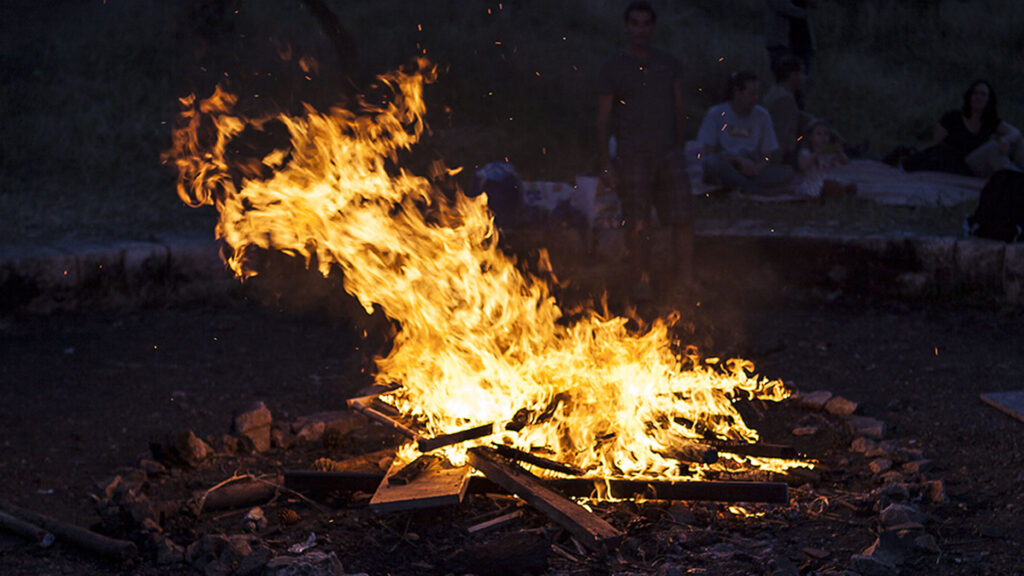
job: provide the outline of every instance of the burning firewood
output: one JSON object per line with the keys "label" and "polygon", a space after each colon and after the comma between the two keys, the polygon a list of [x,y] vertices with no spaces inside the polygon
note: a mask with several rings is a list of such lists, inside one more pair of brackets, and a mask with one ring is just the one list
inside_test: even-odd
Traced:
{"label": "burning firewood", "polygon": [[469,449],[468,455],[471,465],[491,480],[518,496],[570,532],[586,546],[596,552],[606,552],[618,542],[623,534],[601,518],[547,487],[537,478],[517,465],[504,459],[493,449],[482,447]]}
{"label": "burning firewood", "polygon": [[583,470],[574,466],[558,462],[522,451],[505,445],[497,444],[492,444],[493,447],[499,455],[514,460],[525,462],[535,466],[569,475],[578,476],[585,474]]}

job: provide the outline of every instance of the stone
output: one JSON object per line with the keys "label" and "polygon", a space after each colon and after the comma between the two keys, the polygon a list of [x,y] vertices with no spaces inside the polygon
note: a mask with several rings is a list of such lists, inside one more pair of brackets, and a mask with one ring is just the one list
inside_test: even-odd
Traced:
{"label": "stone", "polygon": [[924,523],[927,516],[912,506],[904,504],[892,503],[880,512],[879,518],[881,523],[884,527],[891,527],[911,523]]}
{"label": "stone", "polygon": [[824,409],[825,403],[829,401],[833,396],[832,392],[828,391],[820,390],[798,395],[797,400],[801,407],[811,410],[820,410]]}
{"label": "stone", "polygon": [[791,433],[795,436],[811,436],[818,433],[819,428],[815,426],[802,426],[793,429]]}
{"label": "stone", "polygon": [[186,430],[173,435],[166,444],[150,445],[158,459],[165,463],[175,464],[191,468],[197,468],[215,452],[206,442],[196,436],[192,430]]}
{"label": "stone", "polygon": [[892,455],[894,462],[902,464],[904,463],[917,461],[925,459],[923,450],[901,447],[893,451]]}
{"label": "stone", "polygon": [[234,571],[234,576],[257,576],[262,574],[267,563],[273,558],[273,551],[260,543],[252,549],[251,553],[245,556],[238,564]]}
{"label": "stone", "polygon": [[233,431],[240,436],[251,441],[255,451],[260,452],[268,451],[271,447],[270,432],[272,421],[272,414],[261,400],[249,409],[235,416],[233,423]]}
{"label": "stone", "polygon": [[851,557],[849,564],[849,568],[862,576],[898,576],[899,572],[898,568],[893,564],[882,559],[870,556],[856,555]]}
{"label": "stone", "polygon": [[935,538],[929,534],[921,534],[914,539],[914,544],[917,549],[927,553],[936,554],[942,553]]}
{"label": "stone", "polygon": [[227,536],[206,534],[188,546],[185,550],[185,560],[196,569],[200,570],[204,570],[207,565],[219,559],[221,555],[229,546],[230,542]]}
{"label": "stone", "polygon": [[923,483],[923,493],[929,502],[936,503],[945,503],[947,499],[944,487],[944,480],[930,480]]}
{"label": "stone", "polygon": [[1003,267],[1005,259],[1005,250],[1006,244],[999,241],[971,238],[960,239],[956,242],[954,254],[957,278],[965,284],[981,290],[995,294],[1003,293]]}
{"label": "stone", "polygon": [[882,458],[877,459],[873,460],[869,463],[869,468],[873,474],[878,475],[891,469],[892,465],[892,461],[888,459]]}
{"label": "stone", "polygon": [[162,464],[154,460],[144,458],[139,461],[139,468],[148,475],[153,476],[158,476],[166,473],[166,467]]}
{"label": "stone", "polygon": [[342,564],[334,552],[326,553],[318,551],[311,551],[299,556],[280,556],[273,558],[265,564],[264,576],[335,576],[345,573]]}
{"label": "stone", "polygon": [[181,546],[173,542],[171,538],[164,536],[158,536],[155,540],[155,559],[157,564],[163,566],[171,564],[178,564],[184,562],[185,556],[185,549]]}
{"label": "stone", "polygon": [[250,509],[242,520],[243,529],[249,532],[259,532],[266,529],[268,522],[263,510],[259,507],[255,507]]}
{"label": "stone", "polygon": [[296,438],[289,430],[281,428],[275,425],[271,427],[271,443],[272,447],[287,449],[293,446],[295,443]]}
{"label": "stone", "polygon": [[863,436],[857,436],[851,444],[851,450],[860,453],[865,453],[877,447],[877,443],[875,441]]}
{"label": "stone", "polygon": [[840,396],[834,396],[826,402],[823,409],[830,414],[839,415],[849,415],[854,413],[858,407],[858,403],[852,401]]}
{"label": "stone", "polygon": [[323,436],[326,429],[326,424],[322,421],[312,421],[307,423],[297,431],[296,435],[299,440],[310,442],[319,441]]}
{"label": "stone", "polygon": [[903,463],[902,467],[903,471],[912,474],[923,474],[934,468],[934,464],[932,460],[925,459]]}
{"label": "stone", "polygon": [[851,434],[862,436],[878,440],[884,437],[885,430],[885,426],[884,422],[871,417],[855,415],[845,415],[845,422]]}

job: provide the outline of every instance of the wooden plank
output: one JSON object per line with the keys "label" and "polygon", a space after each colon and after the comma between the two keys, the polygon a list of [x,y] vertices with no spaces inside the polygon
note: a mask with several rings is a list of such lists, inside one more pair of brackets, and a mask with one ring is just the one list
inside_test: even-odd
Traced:
{"label": "wooden plank", "polygon": [[545,480],[545,484],[571,497],[610,497],[620,499],[643,497],[647,499],[668,500],[737,502],[788,503],[788,485],[783,482],[705,481],[667,481],[616,479],[607,480],[599,478],[561,478]]}
{"label": "wooden plank", "polygon": [[418,441],[418,449],[425,453],[442,447],[467,441],[491,435],[495,432],[495,427],[494,423],[486,424],[448,434],[437,436],[430,438],[423,438]]}
{"label": "wooden plank", "polygon": [[989,393],[980,395],[981,400],[986,403],[1016,419],[1024,422],[1024,390],[1020,391],[1002,392]]}
{"label": "wooden plank", "polygon": [[[784,482],[708,481],[664,481],[590,478],[563,478],[542,480],[544,485],[570,497],[591,497],[606,494],[619,499],[630,499],[638,497],[649,499],[699,501],[779,503],[788,503],[788,485]],[[285,487],[304,493],[353,492],[357,491],[370,492],[382,482],[384,475],[348,472],[288,471],[284,475]],[[495,493],[507,490],[489,478],[471,477],[467,491],[476,494]]]}
{"label": "wooden plank", "polygon": [[512,521],[513,520],[522,516],[524,511],[520,510],[517,510],[512,512],[502,515],[487,521],[476,524],[467,528],[467,533],[472,534],[490,530]]}
{"label": "wooden plank", "polygon": [[546,515],[552,520],[570,532],[587,547],[598,552],[607,552],[622,537],[622,533],[601,518],[547,487],[537,478],[519,466],[502,458],[493,448],[478,447],[468,450],[469,463],[488,478],[516,495]]}
{"label": "wooden plank", "polygon": [[554,471],[573,476],[580,476],[584,474],[583,470],[575,466],[555,461],[528,453],[503,444],[492,444],[493,447],[499,455],[509,459],[528,463],[538,467]]}
{"label": "wooden plank", "polygon": [[435,465],[424,470],[404,484],[392,483],[388,481],[390,477],[396,474],[405,467],[405,463],[394,462],[389,469],[370,501],[369,507],[376,512],[384,512],[415,509],[460,504],[468,487],[471,471],[469,467],[447,468],[441,465]]}

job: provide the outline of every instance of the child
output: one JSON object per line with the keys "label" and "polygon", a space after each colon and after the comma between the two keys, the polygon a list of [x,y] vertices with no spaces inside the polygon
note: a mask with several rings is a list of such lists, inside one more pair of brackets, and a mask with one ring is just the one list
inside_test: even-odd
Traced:
{"label": "child", "polygon": [[845,186],[834,180],[828,179],[828,175],[835,166],[847,164],[849,159],[826,122],[819,119],[810,123],[801,142],[801,147],[797,156],[797,166],[804,179],[796,189],[802,195],[826,198],[837,196],[853,196],[856,192],[856,185],[850,184]]}

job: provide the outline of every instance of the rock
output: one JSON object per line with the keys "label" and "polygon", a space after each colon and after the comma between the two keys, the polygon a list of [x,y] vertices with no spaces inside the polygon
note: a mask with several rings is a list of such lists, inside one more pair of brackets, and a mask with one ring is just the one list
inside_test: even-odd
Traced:
{"label": "rock", "polygon": [[870,556],[856,555],[850,558],[849,568],[862,576],[898,576],[899,572],[898,568],[893,564],[882,559]]}
{"label": "rock", "polygon": [[253,548],[250,554],[246,555],[239,563],[233,574],[235,576],[257,576],[263,573],[264,569],[267,564],[273,557],[273,551],[261,544]]}
{"label": "rock", "polygon": [[925,460],[923,450],[900,447],[893,452],[893,457],[894,461],[901,464],[916,461]]}
{"label": "rock", "polygon": [[885,426],[884,422],[871,417],[855,415],[850,414],[845,416],[846,425],[852,435],[863,436],[877,440],[883,438],[885,433]]}
{"label": "rock", "polygon": [[927,516],[912,506],[902,504],[892,503],[880,512],[880,521],[884,527],[891,527],[911,523],[924,523]]}
{"label": "rock", "polygon": [[162,444],[151,444],[151,449],[158,460],[165,464],[176,465],[191,468],[197,468],[207,459],[214,454],[213,449],[205,442],[196,436],[192,430],[186,430],[171,436],[169,440]]}
{"label": "rock", "polygon": [[296,437],[287,429],[283,429],[277,426],[271,426],[271,446],[278,448],[287,449],[291,447],[295,444]]}
{"label": "rock", "polygon": [[272,421],[272,414],[261,400],[246,411],[235,416],[233,423],[233,431],[240,436],[251,441],[255,451],[260,452],[268,451],[271,447],[270,432]]}
{"label": "rock", "polygon": [[299,440],[310,442],[314,442],[320,440],[323,436],[327,425],[321,421],[313,421],[307,423],[297,431],[296,435]]}
{"label": "rock", "polygon": [[858,407],[858,403],[849,400],[840,396],[834,396],[824,404],[824,410],[830,414],[839,415],[849,415],[854,413]]}
{"label": "rock", "polygon": [[242,520],[243,529],[249,532],[259,532],[266,529],[268,522],[262,508],[258,507],[254,507],[248,511],[246,515]]}
{"label": "rock", "polygon": [[196,569],[203,571],[207,565],[218,560],[223,552],[230,546],[230,542],[227,536],[221,535],[213,535],[207,534],[202,537],[188,546],[185,551],[185,560]]}
{"label": "rock", "polygon": [[810,547],[805,547],[800,550],[808,556],[817,560],[823,559],[827,557],[831,554],[829,551],[823,549]]}
{"label": "rock", "polygon": [[311,551],[299,556],[279,556],[272,559],[265,564],[264,576],[336,576],[344,573],[344,568],[334,552],[326,553],[318,551]]}
{"label": "rock", "polygon": [[150,476],[158,476],[166,473],[166,467],[160,463],[156,461],[148,459],[141,459],[139,462],[139,468]]}
{"label": "rock", "polygon": [[925,459],[903,463],[902,467],[903,471],[912,474],[923,474],[934,468],[934,464],[931,460]]}
{"label": "rock", "polygon": [[155,540],[156,555],[155,559],[157,564],[162,566],[172,564],[176,564],[184,562],[185,558],[185,549],[181,546],[173,542],[169,537],[163,536],[158,536]]}
{"label": "rock", "polygon": [[792,429],[792,434],[795,436],[811,436],[818,433],[819,429],[815,426],[803,426]]}
{"label": "rock", "polygon": [[924,482],[923,487],[924,488],[923,492],[928,501],[934,503],[945,503],[947,499],[944,487],[944,480],[931,480]]}
{"label": "rock", "polygon": [[905,478],[901,472],[896,470],[889,470],[878,475],[877,480],[883,484],[894,484],[905,485]]}
{"label": "rock", "polygon": [[851,444],[851,450],[858,453],[865,453],[877,447],[877,443],[875,441],[863,436],[857,436]]}
{"label": "rock", "polygon": [[822,410],[827,402],[834,396],[831,392],[822,390],[798,395],[797,400],[801,407],[811,410]]}
{"label": "rock", "polygon": [[917,549],[927,553],[936,554],[941,553],[941,550],[933,536],[929,534],[921,534],[914,539],[914,544]]}
{"label": "rock", "polygon": [[869,463],[869,468],[873,474],[878,475],[891,469],[892,465],[892,461],[888,459],[882,458],[877,459],[873,460]]}

